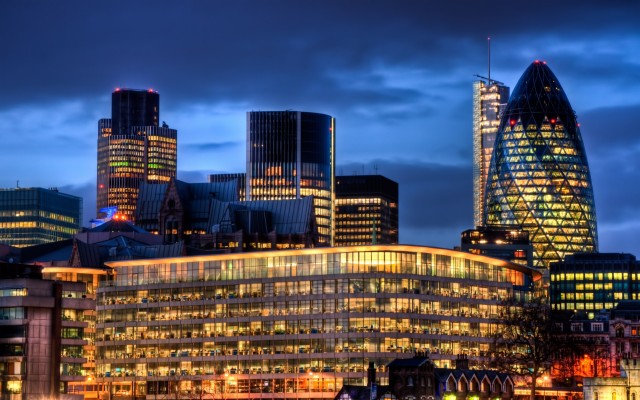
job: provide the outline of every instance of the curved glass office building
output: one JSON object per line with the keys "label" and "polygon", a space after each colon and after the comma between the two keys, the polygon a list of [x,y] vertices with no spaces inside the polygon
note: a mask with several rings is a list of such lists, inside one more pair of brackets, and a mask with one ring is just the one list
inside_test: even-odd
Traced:
{"label": "curved glass office building", "polygon": [[318,113],[289,111],[253,111],[247,113],[247,139],[246,200],[271,200],[296,199],[314,195],[314,205],[320,245],[333,245],[333,212],[332,207],[334,195],[335,160],[335,119],[328,115]]}
{"label": "curved glass office building", "polygon": [[98,289],[97,354],[97,381],[113,395],[119,394],[138,399],[170,398],[245,399],[251,398],[310,399],[332,399],[343,384],[364,384],[369,362],[375,362],[382,383],[386,382],[385,365],[396,358],[411,358],[416,353],[427,354],[439,366],[452,366],[457,355],[468,354],[471,365],[489,361],[488,353],[499,324],[500,300],[511,297],[528,299],[533,281],[539,279],[540,273],[523,266],[474,254],[429,247],[388,245],[339,248],[324,248],[127,261],[109,263],[116,277]]}
{"label": "curved glass office building", "polygon": [[517,226],[529,231],[534,251],[534,267],[547,268],[551,262],[561,261],[568,253],[597,251],[597,231],[594,199],[588,163],[576,116],[558,80],[545,62],[535,61],[527,69],[517,83],[502,117],[494,149],[486,190],[486,224]]}

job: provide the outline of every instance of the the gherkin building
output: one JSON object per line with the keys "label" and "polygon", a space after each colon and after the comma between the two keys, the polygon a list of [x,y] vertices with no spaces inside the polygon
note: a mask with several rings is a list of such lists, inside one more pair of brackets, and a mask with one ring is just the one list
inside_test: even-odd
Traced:
{"label": "the gherkin building", "polygon": [[560,261],[569,253],[598,251],[597,230],[594,199],[589,167],[576,116],[559,82],[545,62],[535,61],[526,70],[518,82],[503,113],[496,139],[486,187],[486,225],[502,225],[520,227],[528,231],[534,250],[534,267],[548,268],[551,262]]}

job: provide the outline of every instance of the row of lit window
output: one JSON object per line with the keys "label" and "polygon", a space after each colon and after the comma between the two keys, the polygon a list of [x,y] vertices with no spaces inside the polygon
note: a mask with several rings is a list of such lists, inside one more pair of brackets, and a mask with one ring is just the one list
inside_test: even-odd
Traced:
{"label": "row of lit window", "polygon": [[25,288],[6,288],[4,289],[0,289],[0,297],[9,297],[18,296],[23,297],[28,295],[28,290]]}
{"label": "row of lit window", "polygon": [[[601,272],[599,273],[559,273],[551,274],[551,281],[563,281],[565,280],[570,281],[595,280],[599,281],[608,280],[629,280],[629,272]],[[640,274],[632,273],[631,276],[632,280],[636,280],[640,279]],[[598,288],[595,289],[602,289],[602,287]]]}
{"label": "row of lit window", "polygon": [[371,204],[381,205],[380,204],[386,205],[388,202],[387,200],[377,197],[369,197],[365,198],[336,198],[335,205],[352,205]]}
{"label": "row of lit window", "polygon": [[172,137],[163,136],[155,135],[148,135],[148,140],[150,141],[161,142],[161,144],[172,145],[175,147],[175,145],[177,142],[176,138]]}
{"label": "row of lit window", "polygon": [[582,293],[560,293],[560,301],[571,300],[584,300],[588,301],[596,299],[599,300],[604,300],[609,298],[613,298],[615,300],[621,300],[628,299],[628,293],[623,292],[605,293],[601,293],[586,292]]}
{"label": "row of lit window", "polygon": [[578,302],[576,303],[570,302],[568,303],[557,303],[552,304],[552,308],[558,310],[594,310],[611,309],[617,304],[612,302]]}
{"label": "row of lit window", "polygon": [[24,222],[0,222],[0,229],[28,229],[35,228],[38,224],[34,221],[26,221]]}
{"label": "row of lit window", "polygon": [[[275,257],[271,258],[204,262],[179,263],[175,264],[127,265],[118,267],[117,285],[121,286],[183,281],[183,282],[286,277],[357,273],[396,273],[428,275],[448,277],[474,279],[498,282],[511,282],[517,285],[524,285],[524,274],[510,269],[495,267],[477,261],[452,259],[446,256],[435,255],[425,262],[401,263],[394,262],[386,263],[369,262],[350,259],[349,254],[341,254],[333,260],[313,264],[291,257]],[[443,263],[444,259],[451,260],[451,264]]]}

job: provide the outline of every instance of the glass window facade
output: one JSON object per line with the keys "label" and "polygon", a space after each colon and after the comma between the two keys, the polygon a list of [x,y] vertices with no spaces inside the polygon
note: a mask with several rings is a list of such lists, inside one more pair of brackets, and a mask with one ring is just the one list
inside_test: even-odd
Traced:
{"label": "glass window facade", "polygon": [[510,88],[494,80],[487,79],[474,82],[473,87],[473,156],[474,190],[474,226],[483,225],[484,215],[485,188],[496,136],[499,128],[500,116],[508,101]]}
{"label": "glass window facade", "polygon": [[597,232],[595,206],[589,168],[585,151],[576,117],[562,88],[556,77],[545,63],[537,61],[529,66],[518,82],[502,117],[494,149],[486,190],[486,224],[516,226],[529,231],[534,253],[533,258],[535,267],[548,269],[550,263],[563,260],[564,256],[572,253],[597,251]]}
{"label": "glass window facade", "polygon": [[345,246],[379,244],[398,244],[398,183],[379,175],[357,175],[355,176],[336,176],[335,197],[335,246]]}
{"label": "glass window facade", "polygon": [[509,297],[528,299],[533,279],[539,279],[539,273],[515,264],[451,250],[409,246],[369,246],[353,251],[335,248],[131,261],[110,263],[116,276],[98,289],[96,346],[98,381],[113,391],[117,388],[141,395],[189,393],[225,396],[229,398],[332,398],[343,384],[363,384],[370,360],[376,363],[382,380],[386,379],[385,364],[398,357],[412,357],[415,352],[425,352],[437,365],[452,365],[457,354],[468,354],[472,365],[487,361],[492,335],[498,328],[499,301]]}
{"label": "glass window facade", "polygon": [[565,257],[564,261],[551,264],[550,273],[550,284],[549,291],[552,310],[573,312],[579,310],[584,310],[595,312],[602,310],[612,310],[621,300],[640,300],[640,266],[633,255],[616,253],[580,253]]}
{"label": "glass window facade", "polygon": [[69,239],[80,230],[82,217],[82,199],[78,197],[61,193],[55,189],[33,188],[17,188],[15,189],[0,189],[0,242],[17,247],[23,247]]}
{"label": "glass window facade", "polygon": [[313,196],[320,245],[331,245],[333,241],[333,211],[335,164],[335,120],[331,116],[316,113],[289,111],[259,111],[247,113],[247,139],[246,200],[273,200],[292,199]]}
{"label": "glass window facade", "polygon": [[116,206],[119,212],[130,220],[134,219],[140,184],[144,182],[155,183],[165,183],[176,177],[177,165],[177,131],[165,125],[158,127],[159,111],[159,95],[153,91],[119,89],[113,92],[112,99],[113,119],[100,119],[98,126],[97,206],[97,215],[102,216],[101,209]]}

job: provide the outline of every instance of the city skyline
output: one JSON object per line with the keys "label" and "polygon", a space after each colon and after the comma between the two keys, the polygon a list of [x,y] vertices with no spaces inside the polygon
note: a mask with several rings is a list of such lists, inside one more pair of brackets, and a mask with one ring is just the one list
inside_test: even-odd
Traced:
{"label": "city skyline", "polygon": [[[188,3],[187,8],[163,2],[126,4],[127,13],[110,4],[92,6],[78,2],[0,5],[0,35],[13,40],[2,41],[3,72],[0,76],[0,127],[5,151],[0,160],[0,187],[58,187],[62,192],[83,196],[85,225],[95,209],[96,122],[109,113],[111,92],[117,87],[158,90],[161,96],[162,120],[178,128],[178,178],[193,182],[206,182],[208,173],[242,172],[245,164],[246,111],[291,109],[329,114],[337,118],[337,175],[379,173],[397,181],[400,187],[400,243],[447,247],[459,244],[460,232],[473,226],[472,119],[472,75],[487,73],[486,37],[492,36],[492,77],[513,88],[522,70],[535,59],[546,60],[560,78],[580,122],[593,179],[601,250],[639,254],[640,197],[640,137],[634,133],[635,116],[640,112],[640,55],[639,5],[627,1],[602,6],[597,2],[541,2],[533,9],[526,3],[490,2],[491,18],[481,18],[474,3],[436,6],[409,1],[398,6],[390,2],[306,3],[284,2]],[[135,23],[142,17],[156,29],[141,32]]]}

